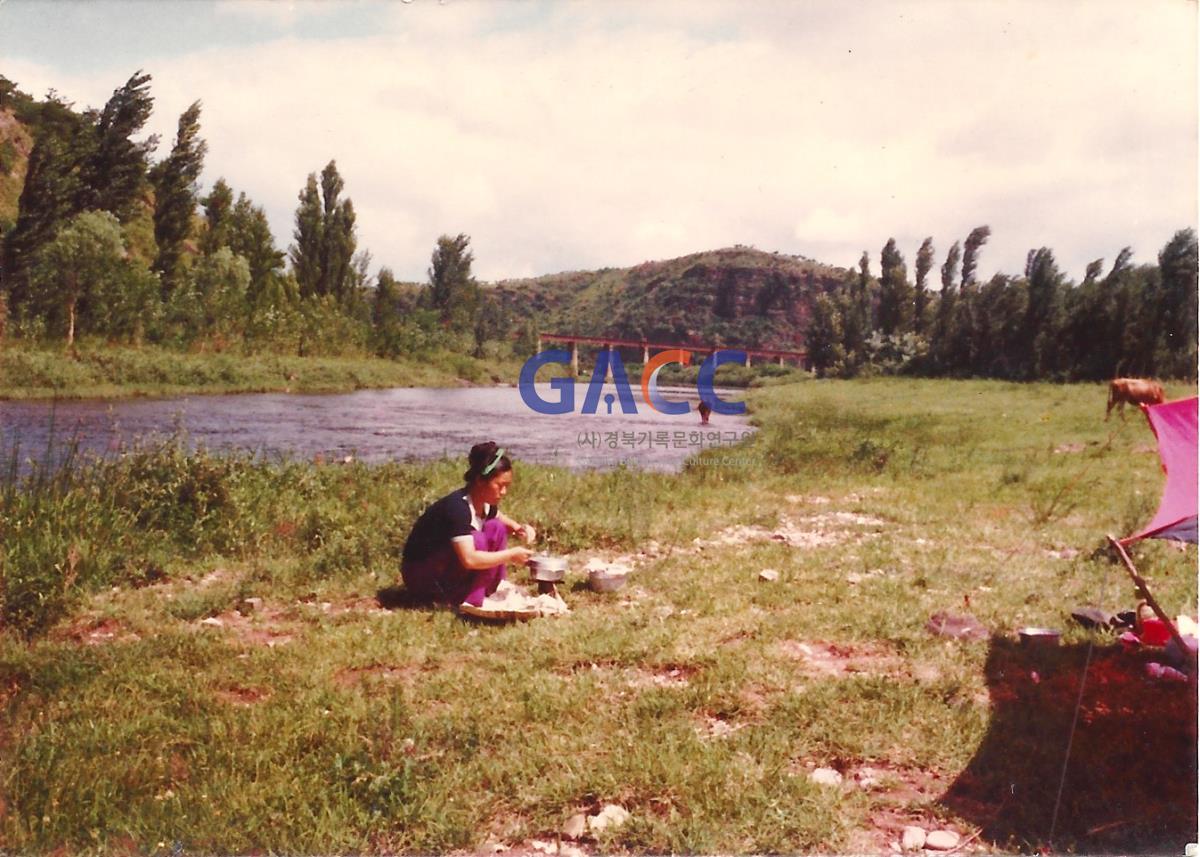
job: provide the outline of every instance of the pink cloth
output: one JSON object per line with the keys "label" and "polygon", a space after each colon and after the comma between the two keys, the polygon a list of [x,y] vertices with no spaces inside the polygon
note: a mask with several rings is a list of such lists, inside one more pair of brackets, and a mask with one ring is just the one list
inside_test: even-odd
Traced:
{"label": "pink cloth", "polygon": [[1143,408],[1158,440],[1159,453],[1166,476],[1166,482],[1158,510],[1151,522],[1136,534],[1121,541],[1125,543],[1148,537],[1169,538],[1196,542],[1198,481],[1197,476],[1197,431],[1198,399],[1194,397]]}
{"label": "pink cloth", "polygon": [[[448,545],[425,560],[402,563],[401,572],[406,588],[421,598],[457,605],[465,602],[480,607],[485,597],[495,592],[499,584],[506,576],[506,565],[502,564],[479,570],[470,570],[463,568],[452,545]],[[476,549],[482,551],[499,551],[507,548],[508,529],[498,518],[485,520],[482,529],[472,532]]]}

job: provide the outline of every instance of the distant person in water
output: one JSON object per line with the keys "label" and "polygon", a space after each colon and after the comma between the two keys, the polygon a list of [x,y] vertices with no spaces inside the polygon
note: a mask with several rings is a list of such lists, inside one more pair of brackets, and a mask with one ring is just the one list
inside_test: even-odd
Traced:
{"label": "distant person in water", "polygon": [[702,424],[707,425],[709,422],[709,418],[712,411],[711,406],[707,400],[702,398],[699,403],[698,407],[698,411],[700,415]]}
{"label": "distant person in water", "polygon": [[519,534],[530,545],[536,540],[536,532],[531,525],[518,523],[500,512],[499,504],[513,481],[513,466],[504,449],[490,441],[473,446],[469,454],[469,466],[464,476],[465,485],[430,505],[417,520],[404,546],[401,573],[406,588],[419,598],[455,605],[466,604],[479,607],[486,596],[495,592],[501,580],[506,578],[508,564],[525,565],[532,553],[528,547],[507,547],[508,535]]}

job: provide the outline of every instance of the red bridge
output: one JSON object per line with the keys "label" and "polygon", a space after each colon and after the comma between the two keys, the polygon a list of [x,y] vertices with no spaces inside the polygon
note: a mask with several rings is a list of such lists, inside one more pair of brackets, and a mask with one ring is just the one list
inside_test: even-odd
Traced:
{"label": "red bridge", "polygon": [[569,344],[571,352],[571,365],[574,372],[578,375],[578,346],[582,344],[603,349],[621,348],[642,349],[642,365],[649,361],[652,351],[681,350],[693,353],[706,354],[725,349],[741,350],[747,354],[746,366],[751,365],[752,359],[777,361],[781,366],[790,361],[803,368],[807,366],[807,351],[754,348],[755,349],[726,345],[717,346],[668,344],[610,338],[551,333],[538,333],[537,352],[541,352],[543,341]]}

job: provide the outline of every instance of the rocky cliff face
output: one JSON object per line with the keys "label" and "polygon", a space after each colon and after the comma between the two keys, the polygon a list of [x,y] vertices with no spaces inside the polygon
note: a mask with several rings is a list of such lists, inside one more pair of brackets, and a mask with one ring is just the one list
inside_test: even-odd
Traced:
{"label": "rocky cliff face", "polygon": [[516,318],[535,317],[541,329],[567,333],[653,341],[676,344],[718,344],[787,349],[801,349],[814,298],[841,283],[848,272],[799,257],[736,246],[658,262],[646,262],[632,268],[573,273],[496,284],[492,295]]}

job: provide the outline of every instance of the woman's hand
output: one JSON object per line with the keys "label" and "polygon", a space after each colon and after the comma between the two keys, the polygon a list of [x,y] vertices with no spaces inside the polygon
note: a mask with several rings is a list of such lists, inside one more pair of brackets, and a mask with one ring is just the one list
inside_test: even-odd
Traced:
{"label": "woman's hand", "polygon": [[531,549],[524,547],[514,547],[507,550],[509,557],[508,562],[517,565],[526,565],[533,553]]}

